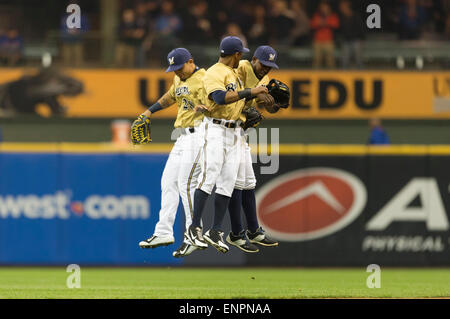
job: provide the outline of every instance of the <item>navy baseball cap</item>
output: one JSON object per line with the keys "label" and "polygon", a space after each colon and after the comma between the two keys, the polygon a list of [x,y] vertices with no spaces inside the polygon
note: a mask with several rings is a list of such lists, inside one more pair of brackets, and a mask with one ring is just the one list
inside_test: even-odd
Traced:
{"label": "navy baseball cap", "polygon": [[191,59],[192,59],[192,56],[188,50],[184,48],[177,48],[169,52],[169,53],[167,57],[169,65],[169,66],[166,70],[166,72],[170,72],[178,70],[182,68],[185,63]]}
{"label": "navy baseball cap", "polygon": [[279,68],[275,62],[277,57],[277,53],[272,47],[268,46],[259,46],[254,53],[254,57],[256,57],[260,62],[260,63],[264,65],[272,68],[279,69]]}
{"label": "navy baseball cap", "polygon": [[221,41],[220,46],[220,51],[222,54],[226,54],[228,55],[233,54],[239,52],[245,52],[245,53],[250,51],[249,49],[244,47],[241,39],[235,36],[227,36]]}

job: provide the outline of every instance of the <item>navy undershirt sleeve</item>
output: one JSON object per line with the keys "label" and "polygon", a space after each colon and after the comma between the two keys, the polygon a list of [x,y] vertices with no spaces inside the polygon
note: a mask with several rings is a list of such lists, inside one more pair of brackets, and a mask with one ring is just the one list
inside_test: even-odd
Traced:
{"label": "navy undershirt sleeve", "polygon": [[222,105],[226,104],[225,102],[225,98],[227,91],[218,90],[211,93],[211,97],[216,104]]}

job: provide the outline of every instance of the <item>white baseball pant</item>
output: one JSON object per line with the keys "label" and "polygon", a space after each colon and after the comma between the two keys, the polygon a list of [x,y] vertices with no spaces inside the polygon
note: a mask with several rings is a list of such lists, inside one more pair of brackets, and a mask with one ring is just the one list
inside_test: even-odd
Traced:
{"label": "white baseball pant", "polygon": [[241,158],[236,181],[235,185],[235,189],[242,190],[246,190],[255,189],[256,185],[256,178],[254,172],[251,153],[251,148],[246,140],[246,136],[244,135],[241,142]]}
{"label": "white baseball pant", "polygon": [[202,126],[194,128],[197,130],[193,133],[188,132],[179,136],[170,153],[163,172],[161,182],[161,208],[159,214],[159,220],[155,227],[154,235],[161,236],[173,236],[173,227],[179,202],[179,197],[181,196],[185,214],[185,229],[188,229],[192,222],[194,192],[197,186],[198,179],[201,169],[199,162],[201,155],[200,153],[203,142]]}
{"label": "white baseball pant", "polygon": [[229,197],[231,197],[237,177],[241,154],[242,149],[241,144],[241,129],[239,125],[235,128],[228,128],[220,124],[214,124],[212,118],[204,117],[204,130],[205,142],[203,146],[201,165],[201,173],[199,177],[199,184],[198,188],[210,195],[215,185],[216,187],[216,193]]}

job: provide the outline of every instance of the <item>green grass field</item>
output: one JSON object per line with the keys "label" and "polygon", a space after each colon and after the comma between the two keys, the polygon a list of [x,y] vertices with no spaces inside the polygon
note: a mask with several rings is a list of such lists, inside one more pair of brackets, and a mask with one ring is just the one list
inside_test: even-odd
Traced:
{"label": "green grass field", "polygon": [[240,298],[290,298],[428,298],[432,297],[439,298],[445,297],[450,298],[450,268],[416,269],[405,269],[391,268],[381,269],[381,288],[367,289],[366,280],[369,275],[364,268],[247,268],[101,268],[81,267],[81,289],[70,289],[66,287],[66,280],[69,275],[64,267],[32,268],[2,267],[0,271],[0,299],[11,298],[88,298],[92,299],[133,298],[141,299],[146,298],[178,299],[185,298],[212,298],[217,299]]}

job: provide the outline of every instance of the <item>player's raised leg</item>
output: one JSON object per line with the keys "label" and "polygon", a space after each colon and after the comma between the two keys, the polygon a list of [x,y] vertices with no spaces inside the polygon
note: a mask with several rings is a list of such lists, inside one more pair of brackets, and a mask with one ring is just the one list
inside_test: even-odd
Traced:
{"label": "player's raised leg", "polygon": [[[246,236],[245,230],[242,224],[241,214],[242,200],[242,190],[245,186],[245,180],[246,176],[245,172],[246,168],[246,156],[242,156],[241,155],[236,183],[231,198],[229,202],[228,209],[230,216],[231,227],[231,231],[226,238],[227,243],[236,247],[244,251],[244,252],[253,253],[260,251],[255,245],[250,243]],[[243,138],[241,147],[242,149],[242,153],[245,155],[245,141]]]}
{"label": "player's raised leg", "polygon": [[247,236],[250,242],[256,244],[268,247],[278,246],[278,242],[268,237],[260,226],[258,222],[257,216],[255,195],[256,179],[253,168],[251,154],[251,150],[247,142],[245,145],[245,182],[243,186],[242,197],[242,204],[247,224]]}
{"label": "player's raised leg", "polygon": [[176,142],[170,153],[164,169],[161,181],[161,208],[159,214],[159,220],[155,227],[154,234],[149,238],[139,243],[140,248],[155,248],[161,246],[166,246],[171,244],[174,242],[173,227],[179,202],[178,178],[181,156],[182,154],[181,143]]}
{"label": "player's raised leg", "polygon": [[[185,214],[185,227],[186,233],[192,223],[192,219],[194,207],[194,193],[198,183],[198,177],[201,171],[200,159],[201,159],[201,145],[199,141],[202,139],[201,129],[200,127],[192,133],[188,132],[183,141],[184,147],[183,154],[181,159],[179,176],[178,179],[179,190],[183,205]],[[179,248],[172,253],[175,258],[188,256],[198,248],[191,243],[185,233],[183,242]]]}
{"label": "player's raised leg", "polygon": [[212,228],[204,234],[205,240],[211,245],[221,252],[226,253],[229,249],[223,238],[222,225],[233,191],[238,172],[241,156],[241,144],[240,127],[236,128],[225,128],[225,145],[231,145],[230,141],[233,141],[232,146],[226,149],[223,167],[221,173],[217,179],[214,205],[215,207],[214,222]]}
{"label": "player's raised leg", "polygon": [[202,149],[200,162],[201,166],[201,172],[198,179],[198,186],[194,194],[194,210],[192,223],[188,231],[188,236],[191,242],[200,248],[208,245],[204,238],[202,228],[201,221],[206,202],[213,189],[217,179],[220,174],[223,165],[224,155],[224,151],[222,138],[222,131],[218,128],[211,125],[205,119],[204,142]]}

